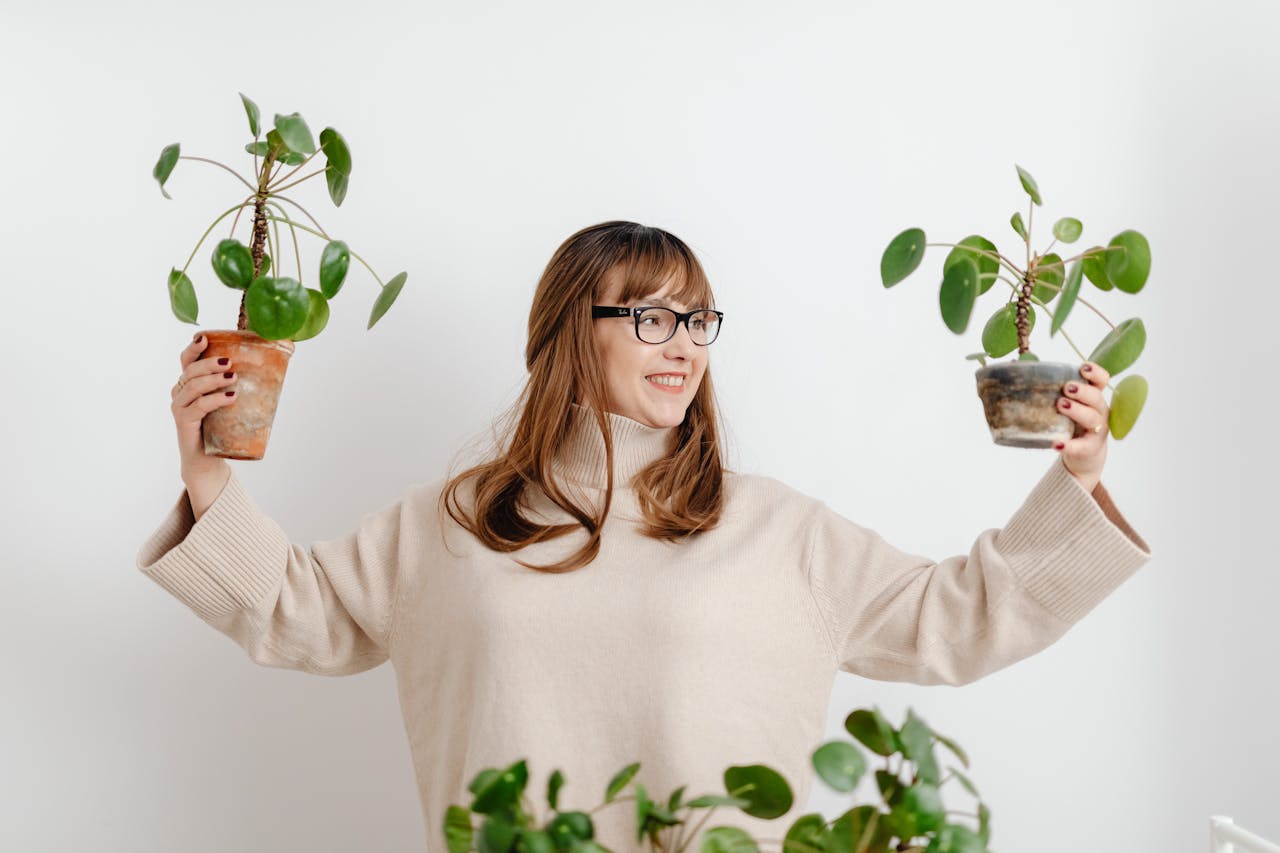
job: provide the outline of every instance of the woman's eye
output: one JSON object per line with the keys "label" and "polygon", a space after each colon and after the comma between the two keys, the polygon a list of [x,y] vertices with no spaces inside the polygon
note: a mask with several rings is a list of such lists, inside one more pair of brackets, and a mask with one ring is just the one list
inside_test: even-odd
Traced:
{"label": "woman's eye", "polygon": [[640,320],[641,323],[645,323],[651,321],[658,322],[657,318],[653,317],[641,317]]}

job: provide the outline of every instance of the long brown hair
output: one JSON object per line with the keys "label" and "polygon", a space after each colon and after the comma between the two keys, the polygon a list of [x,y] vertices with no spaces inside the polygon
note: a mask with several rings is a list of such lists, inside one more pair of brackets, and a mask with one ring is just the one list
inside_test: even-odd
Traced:
{"label": "long brown hair", "polygon": [[[555,252],[540,278],[530,310],[526,362],[530,376],[510,412],[519,414],[512,427],[510,414],[497,456],[450,478],[441,493],[439,506],[493,551],[512,552],[536,542],[555,539],[583,527],[590,538],[578,551],[553,565],[541,566],[515,560],[527,568],[554,573],[573,571],[590,563],[599,552],[602,525],[608,515],[614,488],[614,447],[606,410],[605,372],[596,355],[591,307],[603,296],[608,273],[622,278],[621,303],[651,295],[669,281],[673,282],[672,299],[693,306],[714,308],[714,298],[703,268],[687,244],[665,230],[624,221],[610,221],[582,229],[568,238]],[[675,428],[671,451],[636,474],[633,484],[644,521],[641,534],[673,543],[718,524],[723,509],[723,466],[709,364],[681,424]],[[603,506],[597,514],[575,503],[560,487],[552,473],[552,461],[569,435],[574,401],[590,410],[603,435],[608,473]],[[526,518],[519,507],[526,488],[536,487],[578,523],[543,525]],[[469,510],[460,506],[456,492],[464,482],[474,479],[474,504]]]}

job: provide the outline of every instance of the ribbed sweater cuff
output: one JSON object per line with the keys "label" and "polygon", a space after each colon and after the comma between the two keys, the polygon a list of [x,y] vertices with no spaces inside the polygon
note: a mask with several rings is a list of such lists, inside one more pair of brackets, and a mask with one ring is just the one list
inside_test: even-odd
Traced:
{"label": "ribbed sweater cuff", "polygon": [[[1010,562],[1021,586],[1040,604],[1069,623],[1078,620],[1152,557],[1139,537],[1137,543],[1125,532],[1133,530],[1108,497],[1105,509],[1072,475],[1059,455],[999,535],[996,544],[1001,552],[1016,556]],[[1072,559],[1061,559],[1059,555],[1070,553]],[[1107,516],[1113,514],[1118,524]]]}
{"label": "ribbed sweater cuff", "polygon": [[[278,586],[287,564],[289,543],[284,531],[255,505],[232,470],[223,490],[197,521],[185,489],[155,532],[144,542],[137,555],[137,567],[208,622],[233,611],[250,608]],[[227,566],[215,574],[208,569],[215,566]]]}

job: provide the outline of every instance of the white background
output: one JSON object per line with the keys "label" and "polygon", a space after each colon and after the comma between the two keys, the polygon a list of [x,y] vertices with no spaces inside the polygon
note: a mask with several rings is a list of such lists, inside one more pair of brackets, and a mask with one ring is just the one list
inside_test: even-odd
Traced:
{"label": "white background", "polygon": [[[1140,295],[1086,291],[1113,320],[1143,316],[1150,344],[1134,369],[1151,381],[1149,405],[1130,437],[1113,443],[1103,481],[1156,557],[1049,650],[964,688],[906,686],[839,676],[828,709],[833,737],[852,708],[878,704],[898,723],[909,706],[970,751],[973,777],[992,809],[998,851],[1203,850],[1211,812],[1280,840],[1275,537],[1274,269],[1280,69],[1274,4],[1231,0],[1182,11],[1156,2],[704,3],[4,3],[0,27],[3,298],[3,545],[0,847],[28,851],[321,851],[422,849],[425,838],[390,666],[341,680],[261,668],[135,569],[135,550],[181,493],[168,393],[194,329],[171,316],[164,284],[217,212],[239,200],[240,185],[211,165],[180,161],[163,199],[150,171],[166,143],[249,170],[241,90],[271,115],[291,112],[344,133],[355,159],[349,196],[334,210],[318,177],[291,193],[384,276],[410,272],[400,300],[372,331],[364,330],[377,284],[355,265],[322,335],[297,346],[265,460],[233,463],[255,499],[298,543],[338,535],[409,485],[437,477],[518,391],[532,288],[555,247],[578,228],[615,217],[667,228],[687,241],[704,261],[727,321],[711,357],[734,468],[776,476],[918,554],[962,554],[982,529],[1004,525],[1053,455],[993,445],[971,377],[981,322],[1005,297],[985,295],[965,337],[946,331],[935,308],[943,251],[932,248],[919,272],[888,292],[879,284],[879,253],[896,232],[918,224],[937,242],[983,232],[1012,254],[1011,212],[1027,209],[1013,164],[1033,173],[1045,198],[1033,224],[1038,249],[1059,215],[1083,219],[1082,249],[1131,226],[1149,237],[1155,263]],[[205,245],[192,265],[204,328],[234,328],[239,296],[212,277]],[[1067,329],[1087,353],[1105,328],[1078,306]],[[1045,326],[1032,340],[1043,359],[1078,360]],[[833,816],[850,802],[816,787],[811,805]],[[312,275],[321,244],[304,235],[304,275]]]}

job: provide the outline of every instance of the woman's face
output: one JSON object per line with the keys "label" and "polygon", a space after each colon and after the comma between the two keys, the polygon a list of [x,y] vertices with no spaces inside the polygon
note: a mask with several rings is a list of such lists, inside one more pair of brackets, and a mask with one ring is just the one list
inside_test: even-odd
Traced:
{"label": "woman's face", "polygon": [[[672,337],[663,344],[647,344],[636,337],[634,317],[596,318],[594,322],[596,352],[605,374],[609,411],[657,428],[677,426],[683,422],[688,407],[699,386],[708,362],[708,347],[694,344],[684,323],[680,324]],[[665,294],[671,290],[670,283],[658,291],[624,306],[658,305],[682,312],[694,307],[666,300]],[[616,280],[598,304],[607,305],[624,305],[616,300],[621,288]],[[648,377],[665,374],[682,376],[682,385],[658,385]]]}

